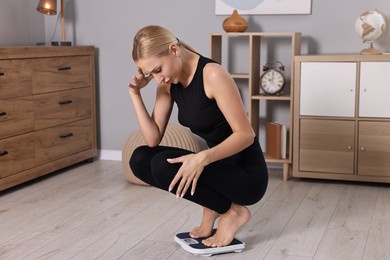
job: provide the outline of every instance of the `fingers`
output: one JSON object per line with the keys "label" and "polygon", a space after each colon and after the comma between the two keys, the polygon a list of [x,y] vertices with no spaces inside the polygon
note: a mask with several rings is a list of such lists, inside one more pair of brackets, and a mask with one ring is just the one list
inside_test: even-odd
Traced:
{"label": "fingers", "polygon": [[195,193],[197,183],[198,179],[199,178],[194,178],[194,180],[192,182],[191,192],[191,196],[193,196]]}
{"label": "fingers", "polygon": [[129,87],[137,89],[140,89],[144,87],[153,79],[153,75],[151,74],[149,74],[145,75],[141,69],[142,68],[137,67],[138,75],[136,76],[132,76],[132,82],[128,84]]}
{"label": "fingers", "polygon": [[174,178],[171,182],[169,186],[168,191],[171,192],[176,184],[181,178],[181,177],[182,176],[177,173]]}
{"label": "fingers", "polygon": [[171,192],[176,185],[177,183],[178,185],[176,191],[176,195],[177,199],[179,197],[183,198],[191,186],[191,196],[193,196],[195,192],[198,178],[196,177],[196,173],[186,176],[182,174],[180,170],[179,170],[172,181],[169,186],[168,191]]}
{"label": "fingers", "polygon": [[198,180],[203,170],[203,166],[200,166],[194,158],[194,153],[189,155],[182,156],[180,157],[167,159],[168,162],[172,164],[177,163],[182,163],[180,168],[171,182],[168,189],[170,193],[177,185],[176,193],[176,197],[183,197],[190,189],[191,196],[193,196],[195,192]]}
{"label": "fingers", "polygon": [[176,191],[176,195],[177,199],[179,197],[183,198],[185,194],[186,194],[190,187],[191,185],[191,196],[193,196],[195,192],[197,183],[197,178],[195,177],[189,176],[188,178],[184,176],[179,172],[178,172],[172,181],[169,186],[169,192],[171,192],[176,185],[178,183],[179,183]]}

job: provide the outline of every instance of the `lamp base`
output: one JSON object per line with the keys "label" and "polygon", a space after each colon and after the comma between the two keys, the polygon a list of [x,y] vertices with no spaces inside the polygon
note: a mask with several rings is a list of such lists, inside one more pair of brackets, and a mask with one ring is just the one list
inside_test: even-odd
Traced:
{"label": "lamp base", "polygon": [[51,42],[51,45],[54,46],[72,46],[72,43],[68,41],[60,41],[58,42]]}

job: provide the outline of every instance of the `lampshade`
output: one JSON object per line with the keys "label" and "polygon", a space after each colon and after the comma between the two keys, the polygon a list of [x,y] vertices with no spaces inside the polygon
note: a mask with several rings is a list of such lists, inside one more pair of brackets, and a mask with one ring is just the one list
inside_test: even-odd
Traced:
{"label": "lampshade", "polygon": [[[51,15],[56,15],[57,13],[57,0],[40,0],[37,7],[37,11],[38,11],[44,14]],[[54,46],[70,46],[73,44],[69,41],[66,41],[65,31],[64,4],[65,0],[61,0],[61,13],[60,11],[61,19],[62,37],[62,41],[54,42],[50,43]]]}
{"label": "lampshade", "polygon": [[36,10],[44,14],[52,15],[56,15],[57,13],[57,0],[40,0]]}

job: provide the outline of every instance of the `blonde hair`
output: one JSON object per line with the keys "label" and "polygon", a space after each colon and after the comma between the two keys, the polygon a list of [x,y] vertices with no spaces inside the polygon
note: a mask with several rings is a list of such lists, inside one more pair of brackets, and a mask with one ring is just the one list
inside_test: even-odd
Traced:
{"label": "blonde hair", "polygon": [[181,41],[177,38],[168,30],[163,27],[155,25],[150,25],[140,29],[135,36],[133,42],[132,58],[136,62],[141,59],[152,57],[160,57],[169,54],[169,45],[174,44],[181,46],[193,52],[197,53],[195,49],[185,43]]}

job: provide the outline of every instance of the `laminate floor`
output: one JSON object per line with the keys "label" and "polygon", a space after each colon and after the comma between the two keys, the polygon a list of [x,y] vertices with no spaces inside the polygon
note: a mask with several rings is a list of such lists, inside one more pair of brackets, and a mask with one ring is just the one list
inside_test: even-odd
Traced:
{"label": "laminate floor", "polygon": [[236,236],[246,242],[247,247],[244,252],[220,255],[204,258],[187,253],[174,242],[173,238],[176,233],[187,231],[198,225],[201,218],[201,207],[163,191],[151,187],[134,185],[127,182],[122,174],[121,162],[113,161],[96,161],[88,164],[81,164],[5,191],[0,192],[0,259],[4,260],[29,259],[76,259],[80,260],[101,259],[107,260],[158,259],[178,260],[185,259],[215,259],[244,260],[261,259],[271,260],[348,259],[354,260],[361,259],[390,259],[390,186],[385,184],[360,183],[294,179],[286,182],[282,182],[282,171],[277,169],[270,170],[270,182],[265,197],[258,203],[250,207],[252,214],[252,219]]}

